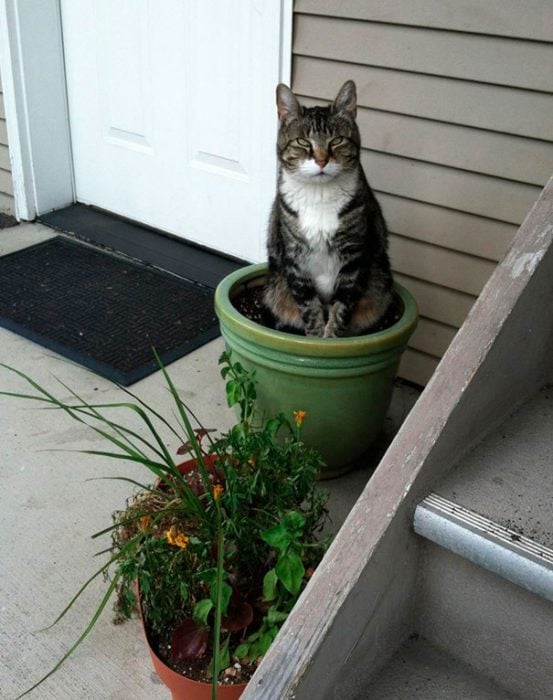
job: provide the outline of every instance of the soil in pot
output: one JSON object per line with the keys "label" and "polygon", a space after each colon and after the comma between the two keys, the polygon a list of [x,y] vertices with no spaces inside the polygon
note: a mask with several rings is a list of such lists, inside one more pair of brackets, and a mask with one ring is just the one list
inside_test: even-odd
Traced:
{"label": "soil in pot", "polygon": [[[210,681],[205,682],[201,680],[203,673],[200,669],[192,665],[184,666],[175,670],[175,665],[169,665],[163,660],[160,648],[154,648],[148,636],[144,620],[142,617],[144,631],[154,669],[162,682],[166,685],[171,694],[172,700],[212,700],[212,685]],[[238,674],[238,667],[233,666],[228,669],[229,673],[224,673],[223,679],[218,681],[217,696],[221,700],[238,700],[246,688],[246,677],[254,674],[246,672],[245,668],[242,674]],[[165,652],[170,654],[169,650],[165,650]]]}
{"label": "soil in pot", "polygon": [[[263,301],[264,285],[255,280],[253,284],[245,284],[231,300],[233,305],[236,310],[250,320],[263,326],[270,328],[274,328],[274,321],[271,314],[264,305]],[[398,295],[394,294],[393,300],[388,311],[382,319],[370,329],[369,333],[375,333],[391,327],[400,319],[403,313],[403,303]],[[303,335],[303,333],[293,328],[287,328],[285,331],[297,335]]]}
{"label": "soil in pot", "polygon": [[[211,677],[209,672],[207,666],[212,656],[212,646],[208,647],[205,655],[201,658],[194,661],[173,661],[171,651],[171,646],[168,641],[158,644],[148,635],[150,639],[150,643],[156,654],[169,668],[191,680],[208,684],[211,684]],[[219,685],[227,685],[246,684],[252,677],[257,667],[256,663],[248,664],[244,664],[233,661],[229,667],[221,671],[219,678]]]}

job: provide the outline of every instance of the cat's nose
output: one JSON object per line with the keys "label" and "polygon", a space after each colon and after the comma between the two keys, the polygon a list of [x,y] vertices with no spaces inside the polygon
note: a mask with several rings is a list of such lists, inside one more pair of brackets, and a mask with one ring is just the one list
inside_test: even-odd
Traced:
{"label": "cat's nose", "polygon": [[315,149],[313,156],[316,163],[322,171],[330,159],[327,151],[319,149]]}

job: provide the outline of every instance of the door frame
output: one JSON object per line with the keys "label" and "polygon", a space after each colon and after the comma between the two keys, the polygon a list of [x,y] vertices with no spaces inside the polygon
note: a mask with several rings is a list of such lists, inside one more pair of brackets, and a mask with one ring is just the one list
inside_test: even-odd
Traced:
{"label": "door frame", "polygon": [[[38,0],[32,3],[22,3],[17,0],[0,0],[0,67],[4,97],[14,192],[16,217],[20,220],[32,220],[42,214],[68,206],[76,201],[67,95],[60,0]],[[281,28],[279,66],[280,82],[291,83],[293,0],[280,0],[281,14]]]}

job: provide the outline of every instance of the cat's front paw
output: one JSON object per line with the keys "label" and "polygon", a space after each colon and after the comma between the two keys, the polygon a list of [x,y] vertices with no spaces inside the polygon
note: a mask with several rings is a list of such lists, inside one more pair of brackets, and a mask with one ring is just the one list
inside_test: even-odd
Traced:
{"label": "cat's front paw", "polygon": [[323,337],[325,328],[325,317],[323,307],[321,302],[318,298],[314,298],[305,307],[302,314],[304,325],[304,331],[306,336],[313,337]]}
{"label": "cat's front paw", "polygon": [[305,335],[309,337],[317,337],[321,338],[324,337],[325,330],[324,326],[316,325],[311,326],[306,326],[305,331]]}
{"label": "cat's front paw", "polygon": [[328,338],[335,338],[345,335],[346,323],[348,316],[348,310],[345,304],[341,302],[335,302],[329,310],[328,317],[325,327],[323,337]]}

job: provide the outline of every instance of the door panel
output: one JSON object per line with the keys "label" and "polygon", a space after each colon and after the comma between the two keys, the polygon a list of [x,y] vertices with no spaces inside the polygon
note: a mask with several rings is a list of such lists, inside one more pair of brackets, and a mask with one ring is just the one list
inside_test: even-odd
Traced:
{"label": "door panel", "polygon": [[275,153],[276,115],[273,90],[280,79],[281,0],[219,0],[207,3],[199,0],[117,0],[61,0],[66,68],[77,199],[92,204],[207,246],[250,260],[263,260],[267,220],[275,186],[276,160]]}

